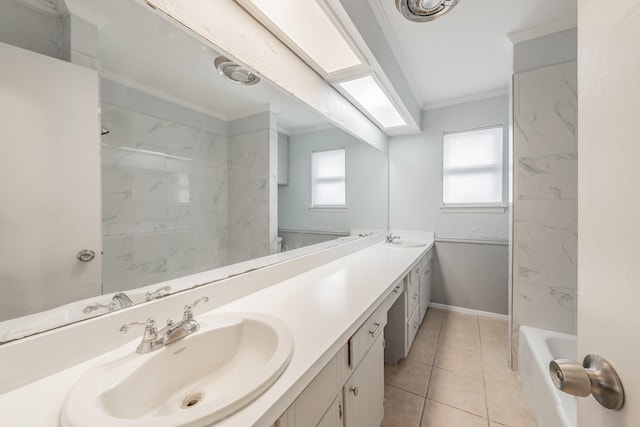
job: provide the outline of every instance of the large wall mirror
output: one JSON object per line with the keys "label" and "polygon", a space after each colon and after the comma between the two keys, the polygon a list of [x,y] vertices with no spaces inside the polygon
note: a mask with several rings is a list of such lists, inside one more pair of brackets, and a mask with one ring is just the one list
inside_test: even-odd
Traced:
{"label": "large wall mirror", "polygon": [[[330,244],[388,227],[388,155],[331,125],[325,117],[264,79],[254,85],[239,85],[224,79],[213,65],[220,53],[137,0],[93,0],[41,1],[3,0],[0,4],[0,108],[7,125],[3,136],[1,170],[3,204],[0,213],[0,344],[56,327],[93,317],[181,290],[167,285],[174,279],[232,265],[248,269],[280,261],[284,254]],[[312,158],[315,153],[344,149],[343,185],[346,206],[312,206]]]}

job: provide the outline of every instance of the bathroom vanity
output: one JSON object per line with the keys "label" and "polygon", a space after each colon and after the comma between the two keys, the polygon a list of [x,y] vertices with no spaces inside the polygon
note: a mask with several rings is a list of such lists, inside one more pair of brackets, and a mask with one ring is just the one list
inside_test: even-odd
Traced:
{"label": "bathroom vanity", "polygon": [[[419,322],[426,308],[420,297],[428,299],[428,268],[434,233],[417,233],[416,237],[426,244],[415,247],[392,247],[383,243],[382,235],[368,237],[177,294],[143,305],[0,346],[0,365],[12,366],[11,373],[3,370],[0,383],[4,384],[0,398],[2,424],[17,425],[60,426],[60,413],[72,388],[92,367],[113,359],[117,352],[128,352],[126,360],[146,356],[134,353],[142,334],[119,335],[120,325],[150,317],[161,319],[179,315],[182,306],[208,295],[212,301],[197,307],[195,317],[204,319],[246,313],[270,316],[278,319],[290,330],[294,348],[289,364],[271,386],[254,400],[227,417],[209,425],[224,426],[378,426],[383,416],[384,376],[384,341],[396,336],[413,337],[412,323],[406,321],[399,327],[393,323],[391,308],[401,301],[406,310],[403,318]],[[136,415],[147,421],[158,414],[151,412]],[[181,340],[185,343],[199,332]],[[32,367],[40,376],[30,373]],[[418,298],[412,299],[417,288]]]}

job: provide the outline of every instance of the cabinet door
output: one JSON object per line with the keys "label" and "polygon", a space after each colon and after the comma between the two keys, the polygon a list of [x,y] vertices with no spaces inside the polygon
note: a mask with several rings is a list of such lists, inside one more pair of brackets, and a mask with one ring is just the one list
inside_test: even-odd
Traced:
{"label": "cabinet door", "polygon": [[377,427],[382,423],[384,412],[384,377],[383,344],[382,335],[379,335],[374,343],[344,387],[346,427]]}
{"label": "cabinet door", "polygon": [[342,390],[336,397],[327,411],[319,422],[316,427],[344,427],[344,410],[343,395]]}
{"label": "cabinet door", "polygon": [[432,286],[431,281],[431,250],[423,259],[423,266],[421,271],[420,284],[420,323],[422,323],[426,314],[427,309],[429,304],[431,300],[431,290]]}

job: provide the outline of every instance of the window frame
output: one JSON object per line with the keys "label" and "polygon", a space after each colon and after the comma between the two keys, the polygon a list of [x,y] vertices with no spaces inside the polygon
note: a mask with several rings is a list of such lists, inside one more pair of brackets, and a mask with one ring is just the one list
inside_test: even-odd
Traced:
{"label": "window frame", "polygon": [[[495,124],[486,126],[471,128],[460,130],[443,132],[442,143],[442,154],[441,158],[442,164],[442,185],[441,204],[440,208],[441,212],[453,212],[458,213],[462,212],[473,213],[501,213],[506,211],[504,188],[505,161],[504,156],[505,149],[504,142],[504,124]],[[445,203],[445,178],[447,174],[444,163],[445,143],[445,137],[448,135],[466,133],[470,133],[490,129],[501,129],[501,134],[499,163],[498,167],[500,179],[499,181],[500,185],[500,200],[496,202],[474,202],[452,203]],[[457,175],[450,173],[450,176]]]}
{"label": "window frame", "polygon": [[[335,148],[330,148],[311,151],[310,160],[310,199],[309,210],[316,211],[324,211],[328,212],[347,211],[347,152],[346,147],[337,147]],[[314,170],[314,155],[317,153],[322,153],[331,152],[334,151],[342,151],[344,154],[344,177],[341,182],[343,183],[345,196],[344,200],[344,204],[315,204],[315,185],[317,181]]]}

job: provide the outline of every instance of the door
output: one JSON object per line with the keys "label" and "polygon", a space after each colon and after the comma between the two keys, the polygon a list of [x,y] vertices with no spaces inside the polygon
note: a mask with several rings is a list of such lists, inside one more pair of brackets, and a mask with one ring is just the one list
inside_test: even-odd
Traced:
{"label": "door", "polygon": [[[101,249],[100,206],[101,191],[100,182],[98,95],[98,79],[96,71],[8,45],[0,43],[0,197],[1,201],[0,216],[0,321],[52,308],[73,301],[100,294]],[[76,257],[83,248],[93,250],[96,255],[92,261],[82,262]]]}
{"label": "door", "polygon": [[626,395],[624,407],[618,412],[604,409],[591,397],[578,399],[578,426],[583,427],[640,427],[640,274],[638,268],[640,264],[640,58],[638,47],[640,36],[640,1],[607,2],[605,12],[602,1],[578,0],[578,13],[579,187],[578,322],[578,359],[590,353],[598,354],[609,360],[620,376]]}

